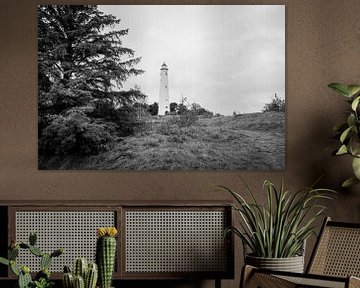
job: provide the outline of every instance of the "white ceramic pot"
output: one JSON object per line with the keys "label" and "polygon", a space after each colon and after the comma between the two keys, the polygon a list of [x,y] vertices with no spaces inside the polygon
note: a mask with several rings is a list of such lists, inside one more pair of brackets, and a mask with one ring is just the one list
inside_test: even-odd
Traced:
{"label": "white ceramic pot", "polygon": [[282,271],[302,273],[304,272],[304,256],[298,256],[286,258],[271,258],[255,257],[250,255],[246,255],[245,259],[245,263],[252,266],[264,269],[266,269],[278,271]]}

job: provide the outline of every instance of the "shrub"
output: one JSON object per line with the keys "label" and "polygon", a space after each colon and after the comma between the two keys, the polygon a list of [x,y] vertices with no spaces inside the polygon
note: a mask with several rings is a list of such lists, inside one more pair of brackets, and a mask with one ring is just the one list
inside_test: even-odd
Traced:
{"label": "shrub", "polygon": [[270,103],[266,103],[263,108],[263,112],[268,112],[272,111],[279,112],[285,112],[285,99],[282,99],[275,94]]}
{"label": "shrub", "polygon": [[135,108],[129,105],[123,105],[117,109],[112,102],[100,101],[96,103],[96,104],[93,112],[88,116],[90,116],[101,121],[116,124],[117,128],[113,131],[118,135],[116,136],[125,137],[134,134],[135,130],[142,123],[136,118]]}
{"label": "shrub", "polygon": [[93,121],[81,111],[77,110],[73,110],[66,116],[57,116],[43,131],[39,143],[39,150],[45,154],[63,154],[61,155],[77,154],[84,155],[97,153],[102,150],[109,148],[109,144],[115,139],[111,136],[115,129],[115,125],[108,123]]}

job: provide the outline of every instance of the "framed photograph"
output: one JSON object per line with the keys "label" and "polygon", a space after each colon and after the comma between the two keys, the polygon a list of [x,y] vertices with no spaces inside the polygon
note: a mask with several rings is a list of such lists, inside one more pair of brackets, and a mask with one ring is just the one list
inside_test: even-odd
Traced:
{"label": "framed photograph", "polygon": [[285,5],[39,5],[38,13],[38,167],[42,170],[263,170],[279,170],[285,168]]}

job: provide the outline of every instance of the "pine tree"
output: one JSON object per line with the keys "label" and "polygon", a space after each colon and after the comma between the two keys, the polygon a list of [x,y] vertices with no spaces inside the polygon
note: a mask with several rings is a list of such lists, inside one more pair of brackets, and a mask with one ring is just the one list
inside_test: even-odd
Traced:
{"label": "pine tree", "polygon": [[121,37],[128,33],[128,29],[115,31],[111,29],[121,21],[112,15],[106,15],[95,6],[87,5],[41,5],[38,9],[38,71],[39,99],[38,105],[39,121],[39,152],[43,154],[86,154],[95,153],[106,147],[117,135],[124,136],[131,134],[137,120],[132,118],[132,104],[140,97],[144,96],[137,88],[129,91],[121,91],[124,83],[129,76],[138,75],[144,71],[134,68],[141,59],[134,57],[134,50],[122,46]]}

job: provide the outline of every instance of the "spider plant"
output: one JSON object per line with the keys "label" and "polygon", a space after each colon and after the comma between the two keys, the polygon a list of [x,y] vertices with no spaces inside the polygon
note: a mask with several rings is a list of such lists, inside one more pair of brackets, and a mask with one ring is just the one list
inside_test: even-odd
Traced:
{"label": "spider plant", "polygon": [[295,193],[285,190],[282,182],[280,189],[276,188],[274,184],[267,180],[263,184],[267,194],[267,201],[266,206],[261,205],[256,199],[254,194],[246,183],[241,179],[245,187],[245,190],[250,197],[252,201],[247,201],[239,194],[224,186],[219,187],[228,192],[235,198],[236,202],[233,207],[240,215],[239,228],[233,226],[226,229],[225,234],[232,232],[241,238],[244,244],[248,246],[252,252],[252,256],[258,257],[275,258],[286,258],[301,255],[305,241],[313,234],[316,226],[316,219],[324,213],[326,207],[318,204],[318,200],[327,199],[332,199],[331,195],[334,191],[327,189],[323,189],[305,188]]}

